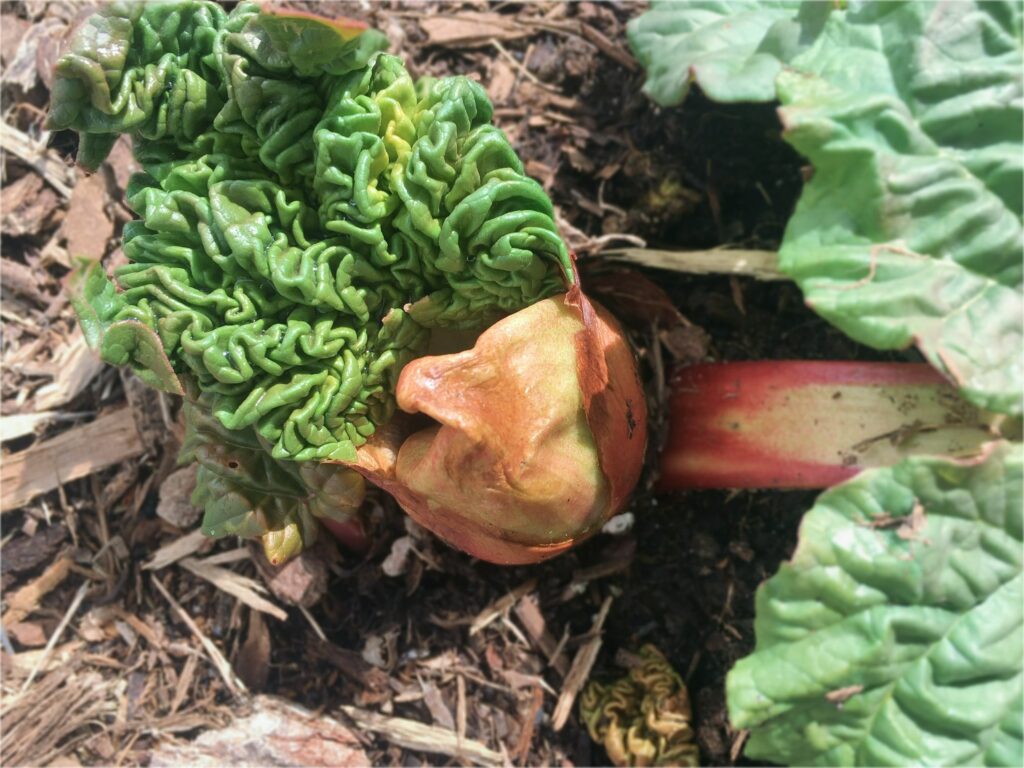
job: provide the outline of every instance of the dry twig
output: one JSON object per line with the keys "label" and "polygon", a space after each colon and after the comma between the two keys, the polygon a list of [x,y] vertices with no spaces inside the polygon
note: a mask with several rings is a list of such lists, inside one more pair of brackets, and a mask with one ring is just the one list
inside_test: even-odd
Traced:
{"label": "dry twig", "polygon": [[426,725],[409,719],[385,716],[352,706],[344,706],[340,709],[361,728],[379,734],[388,741],[403,748],[464,759],[478,765],[502,765],[504,761],[501,754],[476,741],[466,739],[460,740],[457,734],[446,728]]}
{"label": "dry twig", "polygon": [[240,698],[248,693],[246,686],[235,674],[230,664],[213,642],[203,634],[192,618],[172,596],[158,578],[154,575],[151,580],[154,585],[200,643],[207,654],[216,670],[233,696]]}
{"label": "dry twig", "polygon": [[578,650],[564,684],[552,717],[552,726],[555,731],[560,731],[567,721],[577,696],[587,681],[602,644],[601,632],[614,598],[608,596],[604,601],[593,623],[589,638]]}

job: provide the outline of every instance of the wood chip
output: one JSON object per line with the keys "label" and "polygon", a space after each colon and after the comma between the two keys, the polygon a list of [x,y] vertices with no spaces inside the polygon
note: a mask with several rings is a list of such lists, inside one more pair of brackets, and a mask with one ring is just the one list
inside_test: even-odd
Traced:
{"label": "wood chip", "polygon": [[125,134],[119,137],[107,158],[104,164],[111,169],[116,187],[120,190],[125,190],[132,175],[143,170],[134,157],[131,146],[131,139]]}
{"label": "wood chip", "polygon": [[628,570],[633,562],[635,547],[625,547],[620,556],[609,559],[586,568],[574,571],[571,581],[563,591],[561,598],[564,602],[584,592],[589,584],[593,581],[608,577]]}
{"label": "wood chip", "polygon": [[45,650],[41,648],[10,655],[4,653],[3,660],[4,673],[14,673],[20,676],[27,676],[34,668],[42,672],[48,672],[67,664],[75,655],[85,647],[85,643],[78,640],[73,640],[55,648],[44,661]]}
{"label": "wood chip", "polygon": [[508,610],[523,596],[535,590],[537,585],[537,579],[530,579],[494,602],[478,614],[471,625],[469,631],[470,636],[475,635]]}
{"label": "wood chip", "polygon": [[0,63],[6,67],[13,60],[18,49],[21,40],[26,32],[32,25],[28,20],[20,18],[14,12],[3,15],[4,34],[0,36]]}
{"label": "wood chip", "polygon": [[632,72],[638,70],[638,65],[634,58],[622,47],[614,43],[598,30],[586,23],[580,22],[580,29],[582,37],[591,43],[607,56],[625,67]]}
{"label": "wood chip", "polygon": [[66,343],[55,351],[52,362],[48,367],[52,370],[53,382],[42,387],[35,393],[34,401],[36,409],[43,410],[58,408],[70,402],[81,393],[104,368],[105,364],[96,352],[89,347],[80,328],[76,329]]}
{"label": "wood chip", "polygon": [[466,688],[465,683],[465,679],[463,675],[458,675],[456,679],[457,683],[456,725],[457,742],[460,748],[465,739],[467,723]]}
{"label": "wood chip", "polygon": [[739,732],[731,745],[729,754],[731,762],[735,764],[737,761],[745,743],[749,735],[749,730],[744,729]]}
{"label": "wood chip", "polygon": [[531,701],[522,716],[522,728],[511,756],[512,762],[516,764],[522,764],[526,762],[532,744],[537,718],[543,703],[543,689],[536,685],[532,690]]}
{"label": "wood chip", "polygon": [[516,83],[516,76],[511,67],[500,59],[496,59],[491,62],[490,73],[486,87],[489,96],[493,104],[502,104],[509,98]]}
{"label": "wood chip", "polygon": [[424,701],[435,725],[453,731],[455,730],[455,721],[437,686],[430,682],[420,681]]}
{"label": "wood chip", "polygon": [[186,659],[185,663],[177,682],[174,696],[169,710],[169,714],[173,714],[178,711],[185,699],[189,695],[189,690],[195,678],[195,672],[198,665],[199,656],[195,655],[189,655]]}
{"label": "wood chip", "polygon": [[47,645],[47,636],[43,627],[39,622],[31,621],[24,622],[19,622],[5,623],[4,630],[23,647],[28,647],[35,648]]}
{"label": "wood chip", "polygon": [[149,561],[141,567],[145,570],[160,570],[184,558],[194,554],[211,541],[201,531],[197,529],[159,548],[153,555]]}
{"label": "wood chip", "polygon": [[6,625],[21,621],[38,608],[41,599],[59,585],[70,573],[72,562],[70,557],[61,557],[50,565],[39,577],[22,587],[12,594],[6,595],[7,611],[3,614],[2,623]]}
{"label": "wood chip", "polygon": [[30,570],[39,566],[46,562],[50,562],[68,536],[67,528],[59,522],[44,528],[32,536],[19,537],[4,545],[0,559],[0,573],[18,573]]}
{"label": "wood chip", "polygon": [[185,765],[201,768],[213,768],[223,766],[284,765],[297,766],[336,766],[340,768],[354,768],[371,764],[360,744],[359,736],[336,720],[275,697],[259,696],[253,700],[251,714],[237,719],[225,728],[213,730],[207,728],[192,742],[165,743],[153,750],[149,764],[153,768],[174,768]]}
{"label": "wood chip", "polygon": [[385,740],[402,748],[463,759],[477,765],[495,766],[504,764],[503,755],[474,740],[463,739],[460,744],[457,734],[450,730],[434,726],[430,726],[408,719],[384,716],[352,706],[342,706],[341,710],[362,729],[380,734]]}
{"label": "wood chip", "polygon": [[0,512],[8,512],[23,506],[40,494],[53,490],[63,483],[88,476],[95,472],[143,453],[144,447],[138,435],[130,408],[122,408],[104,415],[88,424],[71,428],[58,436],[6,457],[0,470],[2,481],[2,502]]}
{"label": "wood chip", "polygon": [[253,609],[270,615],[282,621],[287,618],[287,613],[282,609],[260,595],[267,593],[262,584],[248,577],[225,568],[190,557],[178,561],[180,566],[209,582],[222,591],[234,597]]}
{"label": "wood chip", "polygon": [[245,640],[240,647],[234,664],[236,672],[245,684],[252,690],[262,690],[265,686],[268,679],[270,669],[271,639],[267,625],[259,611],[253,610],[249,612],[248,628]]}
{"label": "wood chip", "polygon": [[312,660],[324,660],[339,670],[348,678],[364,688],[374,691],[386,689],[389,679],[387,674],[373,667],[363,659],[360,653],[348,649],[344,649],[325,641],[321,641],[310,646]]}
{"label": "wood chip", "polygon": [[[2,210],[2,228],[5,236],[16,236],[35,235],[53,224],[59,210],[59,198],[52,189],[44,185],[43,179],[36,174],[30,172],[13,182],[5,185],[0,193],[0,210]],[[11,275],[4,274],[5,287]]]}
{"label": "wood chip", "polygon": [[546,622],[533,595],[524,595],[515,606],[516,615],[531,640],[544,654],[551,666],[564,678],[569,671],[569,662],[562,652],[555,653],[559,645],[547,628]]}
{"label": "wood chip", "polygon": [[428,16],[416,20],[427,36],[427,45],[432,45],[461,48],[490,44],[492,40],[510,40],[525,37],[533,34],[533,30],[518,23],[514,17],[499,14],[466,12],[461,14]]}
{"label": "wood chip", "polygon": [[157,513],[158,517],[183,530],[188,530],[194,527],[202,514],[201,510],[194,506],[191,501],[191,497],[196,485],[197,464],[193,464],[170,473],[160,486]]}
{"label": "wood chip", "polygon": [[114,232],[114,224],[105,211],[108,195],[105,173],[96,173],[82,179],[76,184],[70,200],[67,214],[60,229],[66,240],[66,248],[72,258],[82,257],[98,261],[106,254],[107,244]]}
{"label": "wood chip", "polygon": [[0,148],[15,155],[35,169],[46,181],[64,197],[70,198],[76,179],[75,169],[66,165],[58,153],[46,148],[45,144],[35,141],[23,132],[0,120]]}
{"label": "wood chip", "polygon": [[328,569],[320,548],[316,547],[304,551],[281,566],[276,567],[270,564],[260,546],[251,543],[250,548],[251,558],[260,574],[273,595],[285,603],[309,608],[318,603],[326,592],[328,583]]}
{"label": "wood chip", "polygon": [[53,653],[57,643],[80,606],[90,586],[88,582],[83,582],[79,587],[64,614],[60,622],[55,629],[46,646],[44,652],[37,665],[33,667],[21,688],[22,693],[27,690]]}
{"label": "wood chip", "polygon": [[602,644],[601,632],[611,606],[613,599],[610,595],[604,601],[593,623],[590,633],[591,637],[579,648],[566,678],[552,717],[552,727],[555,732],[560,731],[566,723],[571,713],[575,700],[587,681]]}
{"label": "wood chip", "polygon": [[45,411],[41,412],[18,414],[7,416],[0,416],[0,442],[4,442],[33,434],[39,426],[47,423],[54,418],[55,412]]}

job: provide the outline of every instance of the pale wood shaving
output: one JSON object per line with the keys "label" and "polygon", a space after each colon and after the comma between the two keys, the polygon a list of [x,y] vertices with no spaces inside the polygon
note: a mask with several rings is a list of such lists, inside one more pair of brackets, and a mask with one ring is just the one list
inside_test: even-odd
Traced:
{"label": "pale wood shaving", "polygon": [[567,721],[575,701],[588,679],[602,644],[602,629],[613,601],[613,597],[607,596],[604,601],[593,623],[589,638],[578,650],[565,681],[552,717],[552,727],[556,732],[561,730]]}
{"label": "pale wood shaving", "polygon": [[79,395],[105,366],[97,352],[89,347],[80,328],[76,328],[71,337],[54,354],[51,366],[53,373],[53,381],[39,389],[35,394],[34,401],[37,409],[53,409],[64,405]]}
{"label": "pale wood shaving", "polygon": [[174,563],[199,551],[202,546],[210,540],[203,534],[201,530],[197,529],[160,547],[153,555],[151,559],[141,567],[145,570],[160,570]]}
{"label": "pale wood shaving", "polygon": [[184,702],[189,693],[189,690],[194,680],[199,657],[196,655],[191,655],[186,658],[185,663],[177,682],[174,696],[169,711],[170,715],[176,713]]}
{"label": "pale wood shaving", "polygon": [[471,637],[481,631],[507,611],[523,596],[535,590],[537,585],[537,579],[531,579],[492,603],[477,615],[470,626],[469,633]]}
{"label": "pale wood shaving", "polygon": [[5,122],[0,122],[0,148],[15,155],[31,166],[52,186],[66,198],[70,198],[77,175],[75,169],[66,165],[57,152],[46,148],[44,143],[35,141],[26,134]]}
{"label": "pale wood shaving", "polygon": [[32,668],[22,687],[21,692],[25,691],[32,684],[41,668],[49,659],[57,643],[81,604],[89,588],[89,582],[83,582],[80,586],[60,622],[51,636],[37,665]]}
{"label": "pale wood shaving", "polygon": [[277,765],[307,766],[326,765],[338,768],[355,768],[371,764],[360,745],[359,734],[334,719],[273,696],[258,696],[252,702],[251,711],[220,729],[207,729],[193,741],[187,743],[171,742],[163,744],[153,752],[150,765],[156,768],[177,768],[184,765],[201,767]]}
{"label": "pale wood shaving", "polygon": [[427,44],[449,47],[469,47],[485,45],[495,40],[509,40],[528,36],[534,34],[532,30],[519,24],[515,19],[501,14],[467,12],[454,15],[440,15],[418,18],[419,25],[428,36]]}
{"label": "pale wood shaving", "polygon": [[260,595],[267,593],[262,584],[250,578],[225,568],[190,557],[179,560],[179,565],[209,582],[222,591],[234,597],[253,609],[272,616],[282,621],[288,618],[286,612]]}
{"label": "pale wood shaving", "polygon": [[144,447],[138,435],[131,409],[121,408],[101,416],[91,423],[70,429],[56,437],[6,457],[0,470],[3,485],[0,512],[8,512],[23,506],[40,494],[50,491],[67,482],[87,476],[99,470],[142,454]]}
{"label": "pale wood shaving", "polygon": [[423,724],[409,719],[385,716],[353,706],[342,706],[341,710],[361,728],[379,734],[389,742],[403,748],[464,759],[478,765],[502,765],[504,761],[503,755],[474,740],[464,739],[460,741],[457,734],[447,729]]}
{"label": "pale wood shaving", "polygon": [[569,671],[569,663],[565,655],[558,651],[558,644],[548,629],[544,618],[541,613],[535,597],[529,594],[523,596],[517,603],[515,607],[515,613],[534,645],[542,651],[552,667],[564,678]]}
{"label": "pale wood shaving", "polygon": [[0,442],[4,442],[33,434],[37,428],[52,421],[64,421],[78,419],[92,414],[84,412],[75,413],[52,411],[43,411],[41,412],[31,412],[6,416],[0,416]]}
{"label": "pale wood shaving", "polygon": [[35,667],[41,672],[49,672],[66,664],[80,651],[85,647],[85,643],[79,640],[71,640],[65,644],[55,647],[48,657],[44,659],[45,648],[34,649],[13,654],[3,653],[1,658],[4,675],[13,674],[20,676],[27,676]]}

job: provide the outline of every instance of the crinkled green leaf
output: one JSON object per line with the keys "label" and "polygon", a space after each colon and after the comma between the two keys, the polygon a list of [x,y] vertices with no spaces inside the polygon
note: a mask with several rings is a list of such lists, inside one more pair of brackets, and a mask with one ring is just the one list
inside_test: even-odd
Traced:
{"label": "crinkled green leaf", "polygon": [[[83,161],[97,164],[116,133],[129,133],[144,171],[129,184],[128,202],[141,218],[124,226],[124,250],[131,262],[115,273],[121,303],[100,346],[106,359],[146,366],[152,382],[167,382],[166,361],[178,378],[193,379],[213,415],[229,430],[254,430],[277,458],[354,460],[356,448],[392,416],[398,374],[406,361],[424,352],[431,327],[478,327],[563,289],[571,274],[568,252],[556,232],[551,202],[537,183],[528,178],[504,135],[490,124],[492,108],[481,86],[463,76],[414,83],[399,59],[382,53],[384,37],[297,13],[265,15],[253,3],[240,3],[229,15],[212,2],[114,3],[86,23],[57,67],[50,122],[56,128],[74,128],[90,139]],[[165,355],[152,355],[154,333]]]}
{"label": "crinkled green leaf", "polygon": [[69,278],[67,286],[71,303],[76,313],[86,341],[92,347],[99,347],[107,330],[123,307],[125,302],[118,292],[113,282],[109,279],[98,261],[79,257],[79,261]]}
{"label": "crinkled green leaf", "polygon": [[252,429],[228,430],[210,415],[210,409],[201,397],[199,403],[185,402],[186,436],[179,459],[182,463],[195,461],[199,467],[192,502],[204,510],[202,529],[207,536],[218,537],[231,535],[262,538],[268,559],[274,563],[281,563],[316,541],[318,529],[316,518],[346,521],[357,515],[365,490],[364,480],[358,472],[341,464],[280,462],[271,457],[268,446]]}
{"label": "crinkled green leaf", "polygon": [[1024,295],[1022,208],[1024,183],[1021,4],[882,3],[855,8],[830,20],[821,38],[778,79],[786,139],[813,162],[815,171],[788,226],[780,253],[780,267],[799,281],[809,305],[855,339],[879,348],[900,348],[916,343],[931,363],[955,381],[969,400],[985,408],[1018,415],[1022,412]]}
{"label": "crinkled green leaf", "polygon": [[1018,444],[1002,444],[974,464],[916,456],[890,469],[869,471],[823,494],[803,521],[794,557],[757,591],[756,651],[736,665],[727,678],[728,707],[734,727],[752,729],[745,753],[752,758],[801,765],[1021,765],[1024,760],[1022,649],[1022,607],[1024,600],[1022,513],[1024,506],[1024,449]]}
{"label": "crinkled green leaf", "polygon": [[111,324],[105,331],[101,347],[103,357],[106,361],[116,365],[131,365],[139,377],[151,387],[173,394],[183,394],[183,388],[170,363],[159,338],[152,328],[134,320],[121,320]]}
{"label": "crinkled green leaf", "polygon": [[983,408],[1018,415],[1024,410],[1022,225],[1024,184],[1021,3],[851,2],[846,9],[822,1],[782,7],[737,1],[730,3],[665,3],[630,24],[636,54],[648,68],[647,91],[661,104],[680,103],[691,75],[712,98],[729,101],[779,97],[786,138],[815,168],[784,235],[779,265],[801,285],[809,305],[856,340],[884,350],[917,345],[931,363],[959,385],[965,397]]}
{"label": "crinkled green leaf", "polygon": [[800,13],[801,4],[795,0],[764,2],[757,0],[677,2],[673,0],[663,0],[651,3],[651,9],[628,24],[627,33],[633,52],[646,70],[647,77],[643,91],[663,107],[681,104],[694,81],[710,98],[719,101],[772,101],[775,97],[775,79],[782,67],[813,40],[832,7],[831,3],[822,2],[805,5]]}

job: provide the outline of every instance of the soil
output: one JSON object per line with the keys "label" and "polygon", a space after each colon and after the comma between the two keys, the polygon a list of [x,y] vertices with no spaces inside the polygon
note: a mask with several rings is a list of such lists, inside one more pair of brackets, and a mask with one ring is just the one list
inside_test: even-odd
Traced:
{"label": "soil", "polygon": [[[412,526],[383,494],[371,500],[375,546],[360,559],[323,544],[310,567],[327,580],[316,603],[301,609],[278,584],[266,596],[288,613],[284,620],[263,617],[180,564],[143,571],[157,550],[189,533],[157,516],[161,485],[174,469],[176,406],[114,370],[97,367],[76,393],[51,408],[70,415],[3,444],[4,459],[127,405],[135,416],[146,449],[118,464],[69,482],[3,514],[4,713],[13,724],[3,742],[4,764],[50,762],[147,764],[161,740],[187,740],[246,709],[203,654],[196,636],[153,582],[160,584],[225,656],[251,690],[273,694],[342,719],[342,704],[440,726],[453,721],[463,736],[505,753],[514,764],[592,765],[608,762],[573,714],[560,732],[550,722],[565,676],[549,662],[508,594],[534,595],[545,627],[570,660],[585,642],[601,603],[613,598],[592,678],[621,676],[615,653],[653,642],[690,687],[696,738],[704,764],[740,765],[743,736],[728,725],[723,680],[731,665],[753,648],[754,591],[793,550],[799,521],[815,494],[776,492],[702,492],[659,497],[643,489],[632,502],[633,527],[622,535],[600,535],[566,555],[534,567],[502,568],[474,561]],[[624,24],[643,9],[639,4],[469,3],[337,5],[339,11],[385,30],[415,74],[466,74],[480,79],[495,100],[495,119],[551,196],[587,275],[604,266],[601,249],[630,235],[658,248],[776,247],[801,187],[801,160],[781,139],[773,107],[715,105],[695,91],[681,108],[657,109],[640,93],[644,75],[628,56]],[[25,199],[22,227],[15,231],[4,206],[3,416],[42,411],[40,386],[61,376],[54,352],[74,336],[75,321],[60,286],[69,272],[68,250],[85,235],[69,224],[82,219],[75,196],[50,195],[49,209],[34,211]],[[647,271],[689,322],[706,332],[703,351],[713,359],[878,358],[813,315],[789,283]],[[41,116],[47,102],[46,44],[35,60],[40,70],[13,84],[8,75],[19,46],[4,41],[4,121],[67,157],[75,137],[42,133]],[[18,36],[44,28],[43,39],[60,38],[79,10],[64,4],[3,4],[3,22]],[[120,258],[116,240],[128,215],[120,200],[131,157],[116,153],[104,170],[108,194],[101,212],[111,231],[96,245],[106,264]],[[437,19],[479,19],[479,13],[502,16],[512,33],[445,44]],[[399,746],[385,735],[365,733],[364,746],[374,764],[441,764],[452,759]],[[192,556],[228,554],[225,567],[259,582],[266,570],[235,541],[217,541]],[[40,664],[33,681],[26,674],[85,584],[84,598],[53,646],[69,660],[63,667]],[[12,595],[35,584],[39,599],[11,631]],[[63,728],[34,733],[30,723],[59,702],[69,713]],[[5,188],[39,168],[9,152],[4,159]],[[651,389],[656,389],[648,328],[634,329]],[[415,550],[403,566],[382,568],[402,540]],[[65,555],[74,566],[53,585],[43,573]],[[472,634],[472,621],[497,603],[494,619]],[[655,408],[651,418],[657,428],[666,415]],[[653,462],[641,486],[652,487]],[[80,680],[92,681],[89,699]]]}

